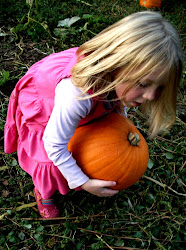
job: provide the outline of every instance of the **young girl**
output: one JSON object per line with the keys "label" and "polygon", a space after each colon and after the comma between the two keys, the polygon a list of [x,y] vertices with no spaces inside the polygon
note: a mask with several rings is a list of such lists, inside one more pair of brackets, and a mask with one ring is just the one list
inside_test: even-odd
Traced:
{"label": "young girl", "polygon": [[144,113],[148,116],[151,135],[152,138],[161,131],[165,131],[170,128],[175,119],[177,89],[181,78],[182,68],[181,50],[178,35],[174,28],[157,12],[147,11],[133,14],[117,22],[103,31],[95,37],[78,48],[74,48],[51,55],[34,64],[17,84],[11,95],[5,128],[5,152],[10,153],[17,151],[20,166],[31,175],[35,186],[34,192],[40,214],[43,218],[60,216],[52,196],[57,190],[64,195],[71,189],[83,189],[92,194],[103,197],[113,195],[119,192],[108,188],[117,184],[113,180],[107,181],[91,179],[84,174],[67,148],[68,143],[78,126],[81,126],[110,112],[118,110],[118,101],[125,107],[136,107],[142,105]]}

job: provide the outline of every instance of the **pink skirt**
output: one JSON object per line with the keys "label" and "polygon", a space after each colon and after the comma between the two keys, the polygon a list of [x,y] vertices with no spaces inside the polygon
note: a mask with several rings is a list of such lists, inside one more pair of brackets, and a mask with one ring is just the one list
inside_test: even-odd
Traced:
{"label": "pink skirt", "polygon": [[24,149],[19,142],[18,147],[17,153],[18,155],[19,163],[23,170],[32,176],[33,183],[35,187],[39,190],[43,199],[48,199],[57,191],[64,195],[69,191],[68,185],[66,180],[63,176],[59,170],[53,163],[49,162],[41,163],[43,162],[37,162],[33,160],[33,159],[29,157]]}
{"label": "pink skirt", "polygon": [[[19,163],[22,169],[28,173],[32,178],[34,186],[39,190],[43,199],[49,199],[57,190],[64,196],[69,190],[68,183],[59,170],[48,157],[46,152],[44,148],[44,144],[42,139],[45,126],[41,124],[34,118],[25,121],[24,111],[23,107],[18,104],[16,112],[16,121],[18,134],[17,145],[17,152]],[[29,109],[33,109],[33,105],[31,103],[30,108],[27,104],[26,113]],[[25,98],[27,98],[26,94],[24,93]]]}

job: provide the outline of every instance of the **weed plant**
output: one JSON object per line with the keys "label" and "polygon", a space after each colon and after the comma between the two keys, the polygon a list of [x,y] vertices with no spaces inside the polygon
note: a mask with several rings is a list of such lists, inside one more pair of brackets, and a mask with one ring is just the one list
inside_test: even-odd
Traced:
{"label": "weed plant", "polygon": [[[55,193],[60,209],[61,217],[56,219],[44,220],[40,218],[33,195],[33,186],[31,177],[22,170],[19,166],[16,153],[8,155],[3,152],[3,133],[9,96],[16,83],[32,64],[48,55],[71,47],[78,46],[89,39],[109,25],[129,14],[146,9],[140,7],[139,0],[100,0],[90,1],[72,0],[68,1],[54,0],[0,0],[0,53],[1,57],[0,66],[0,106],[1,110],[0,121],[0,190],[1,194],[0,203],[0,249],[108,249],[185,249],[185,158],[185,99],[184,88],[185,72],[183,77],[179,92],[176,123],[169,133],[164,137],[158,136],[153,140],[149,140],[144,118],[138,109],[129,110],[129,116],[145,137],[149,146],[150,158],[147,171],[140,181],[128,189],[111,198],[99,198],[85,192],[70,191],[68,195],[62,197],[59,193]],[[185,21],[184,23],[185,7],[182,0],[163,0],[161,9],[153,9],[160,12],[178,29],[184,49]]]}

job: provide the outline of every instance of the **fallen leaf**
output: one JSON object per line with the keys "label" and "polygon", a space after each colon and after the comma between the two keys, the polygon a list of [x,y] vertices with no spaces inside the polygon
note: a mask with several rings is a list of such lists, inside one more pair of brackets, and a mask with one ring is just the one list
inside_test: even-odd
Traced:
{"label": "fallen leaf", "polygon": [[2,193],[2,197],[8,197],[9,195],[9,191],[7,190],[3,190]]}
{"label": "fallen leaf", "polygon": [[3,185],[8,186],[9,184],[8,180],[7,179],[3,181]]}

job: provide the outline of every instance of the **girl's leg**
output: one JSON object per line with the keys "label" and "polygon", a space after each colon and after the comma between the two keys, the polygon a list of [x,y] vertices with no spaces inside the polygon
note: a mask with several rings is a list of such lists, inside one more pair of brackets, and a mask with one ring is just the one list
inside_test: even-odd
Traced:
{"label": "girl's leg", "polygon": [[51,162],[42,162],[36,161],[33,157],[29,157],[27,153],[23,147],[22,148],[22,144],[19,144],[18,151],[19,163],[23,170],[27,172],[32,178],[33,183],[35,187],[34,189],[34,193],[38,208],[39,212],[43,218],[54,218],[59,216],[59,211],[53,200],[51,198],[56,191],[58,191],[63,195],[65,195],[69,190],[67,182],[60,172],[58,168]]}
{"label": "girl's leg", "polygon": [[59,217],[59,211],[56,205],[55,204],[53,199],[42,199],[41,195],[37,189],[35,187],[34,189],[34,193],[38,208],[40,215],[44,218],[54,218]]}

